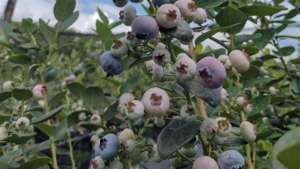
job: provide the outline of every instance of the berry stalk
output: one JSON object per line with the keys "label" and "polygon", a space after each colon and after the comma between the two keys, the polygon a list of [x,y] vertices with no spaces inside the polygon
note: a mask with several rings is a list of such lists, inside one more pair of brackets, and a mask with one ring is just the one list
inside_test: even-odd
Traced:
{"label": "berry stalk", "polygon": [[[207,119],[208,117],[208,115],[206,111],[205,104],[203,100],[204,99],[199,98],[199,104],[200,108],[199,106],[200,117],[204,118],[202,119]],[[195,53],[194,49],[194,45],[193,42],[189,42],[188,46],[189,48],[189,53],[192,58],[192,59],[196,61]]]}

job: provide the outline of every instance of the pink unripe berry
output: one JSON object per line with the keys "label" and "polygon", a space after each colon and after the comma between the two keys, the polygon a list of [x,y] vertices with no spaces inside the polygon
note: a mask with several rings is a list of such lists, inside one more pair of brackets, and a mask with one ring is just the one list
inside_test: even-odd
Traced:
{"label": "pink unripe berry", "polygon": [[208,156],[199,156],[201,157],[197,158],[193,165],[193,168],[191,169],[219,169],[217,162],[215,160]]}
{"label": "pink unripe berry", "polygon": [[32,90],[33,95],[37,98],[42,98],[47,95],[48,89],[46,85],[42,84],[39,84],[35,86],[34,87]]}
{"label": "pink unripe berry", "polygon": [[160,7],[159,8],[156,15],[156,19],[159,25],[164,28],[168,29],[176,27],[179,20],[180,20],[181,16],[180,10],[174,5],[172,4],[165,4]]}
{"label": "pink unripe berry", "polygon": [[150,115],[159,116],[163,116],[168,111],[170,104],[170,99],[167,93],[163,90],[159,88],[155,87],[153,88],[151,88],[146,91],[143,96],[142,101],[144,105],[146,112],[150,114]]}

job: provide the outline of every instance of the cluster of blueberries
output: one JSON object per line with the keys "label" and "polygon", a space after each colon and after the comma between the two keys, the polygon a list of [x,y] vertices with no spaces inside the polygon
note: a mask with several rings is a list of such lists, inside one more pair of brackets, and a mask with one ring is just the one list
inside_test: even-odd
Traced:
{"label": "cluster of blueberries", "polygon": [[[101,66],[108,76],[112,76],[120,74],[124,69],[122,57],[129,55],[136,52],[137,46],[146,44],[150,46],[152,59],[144,63],[146,67],[152,75],[152,79],[158,81],[163,77],[164,73],[163,66],[171,62],[172,53],[168,50],[168,44],[162,40],[165,37],[170,37],[181,43],[181,45],[191,45],[193,42],[193,30],[190,26],[191,22],[201,25],[207,18],[206,11],[198,6],[193,0],[178,0],[174,2],[167,0],[157,0],[149,1],[150,5],[154,7],[156,12],[153,16],[138,16],[136,10],[132,5],[128,4],[128,0],[113,0],[114,4],[119,7],[124,7],[120,14],[120,18],[124,24],[131,27],[131,32],[127,33],[126,37],[114,41],[110,50],[103,53],[100,57]],[[174,69],[178,83],[197,79],[201,85],[210,90],[222,88],[226,75],[226,70],[230,69],[240,73],[248,71],[250,64],[249,56],[243,51],[237,49],[232,51],[227,55],[222,55],[217,58],[210,56],[200,59],[196,64],[193,53],[180,53],[176,59]],[[142,100],[134,100],[134,96],[130,94],[123,94],[125,98],[124,104],[119,111],[125,115],[130,120],[138,120],[144,116],[144,110],[151,116],[155,116],[156,121],[156,125],[163,123],[163,118],[169,109],[170,103],[168,93],[159,88],[152,88],[145,93]],[[120,143],[130,147],[133,145],[134,132],[127,130],[122,132],[121,137],[111,133],[97,139],[94,144],[95,157],[91,163],[94,168],[102,168],[104,164],[103,160],[110,160],[116,156],[120,148]],[[200,156],[194,162],[193,169],[242,169],[245,165],[244,157],[237,150],[228,150],[219,155],[217,162],[212,158],[208,156]],[[218,132],[225,135],[231,132],[231,125],[227,118],[209,118],[204,120],[200,130],[208,135],[214,135]],[[249,143],[255,141],[256,137],[255,125],[245,120],[240,127],[240,134]],[[130,0],[135,3],[144,1],[142,0]]]}

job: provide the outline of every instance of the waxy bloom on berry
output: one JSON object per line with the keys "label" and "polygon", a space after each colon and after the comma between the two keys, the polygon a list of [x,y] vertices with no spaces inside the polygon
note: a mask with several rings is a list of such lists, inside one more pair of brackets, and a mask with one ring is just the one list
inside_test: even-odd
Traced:
{"label": "waxy bloom on berry", "polygon": [[150,114],[150,115],[159,116],[163,116],[168,110],[170,106],[170,99],[167,93],[163,90],[159,88],[155,87],[147,90],[144,94],[142,101],[144,105],[146,112]]}
{"label": "waxy bloom on berry", "polygon": [[48,89],[46,85],[42,84],[39,84],[35,86],[34,87],[32,90],[33,95],[37,98],[42,98],[47,95]]}
{"label": "waxy bloom on berry", "polygon": [[179,81],[183,81],[193,79],[196,73],[196,63],[187,55],[183,53],[182,53],[177,56],[175,65],[176,77]]}
{"label": "waxy bloom on berry", "polygon": [[161,6],[160,6],[157,11],[156,15],[156,19],[159,25],[162,27],[167,29],[174,28],[176,27],[178,22],[181,18],[181,14],[180,11],[175,5],[171,4],[165,4]]}

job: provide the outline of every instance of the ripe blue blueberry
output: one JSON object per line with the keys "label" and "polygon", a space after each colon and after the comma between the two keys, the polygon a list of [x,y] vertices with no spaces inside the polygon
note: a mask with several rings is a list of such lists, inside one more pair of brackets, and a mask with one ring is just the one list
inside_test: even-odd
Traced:
{"label": "ripe blue blueberry", "polygon": [[112,52],[104,52],[100,57],[101,66],[103,70],[107,73],[107,76],[111,76],[120,74],[123,70],[123,65],[122,61],[118,58],[113,57],[111,53]]}
{"label": "ripe blue blueberry", "polygon": [[220,169],[243,169],[245,164],[244,158],[238,151],[234,150],[230,150],[223,152],[218,158],[218,164]]}
{"label": "ripe blue blueberry", "polygon": [[205,86],[211,89],[215,89],[221,87],[226,76],[226,71],[222,63],[220,63],[220,61],[213,57],[206,57],[202,59],[197,63],[197,77],[200,79],[204,86]]}
{"label": "ripe blue blueberry", "polygon": [[108,160],[114,157],[118,152],[120,145],[118,137],[114,134],[111,133],[104,136],[104,137],[98,140],[94,146],[95,156],[101,156],[103,160]]}
{"label": "ripe blue blueberry", "polygon": [[165,4],[170,3],[170,0],[153,0],[154,5],[158,7],[159,7]]}
{"label": "ripe blue blueberry", "polygon": [[156,21],[153,17],[149,16],[140,16],[135,18],[132,24],[132,33],[137,37],[135,38],[142,39],[150,39],[154,38],[158,35],[159,31],[159,29],[158,25]]}
{"label": "ripe blue blueberry", "polygon": [[139,3],[143,1],[144,0],[129,0],[134,3]]}
{"label": "ripe blue blueberry", "polygon": [[117,7],[121,7],[125,6],[128,2],[128,0],[113,0],[113,2]]}

